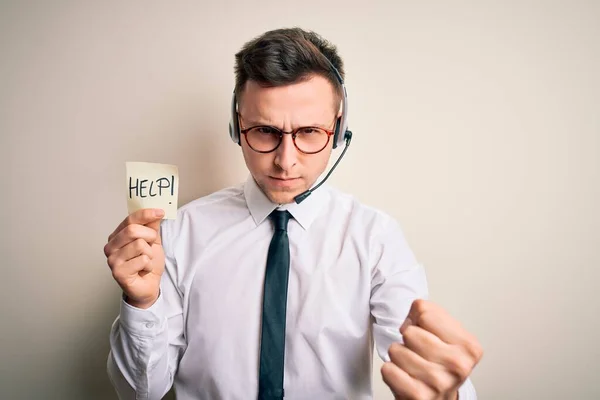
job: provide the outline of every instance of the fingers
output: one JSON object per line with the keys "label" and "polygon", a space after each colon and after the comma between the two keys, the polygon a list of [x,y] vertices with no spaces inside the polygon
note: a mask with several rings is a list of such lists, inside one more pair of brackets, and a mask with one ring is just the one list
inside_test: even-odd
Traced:
{"label": "fingers", "polygon": [[390,388],[395,396],[396,399],[407,399],[414,400],[427,398],[424,394],[424,392],[428,391],[425,384],[416,380],[405,371],[399,368],[398,366],[391,362],[387,362],[381,367],[381,372],[383,380]]}
{"label": "fingers", "polygon": [[437,395],[451,391],[459,385],[460,381],[452,374],[440,365],[429,361],[422,357],[418,354],[400,343],[395,343],[390,346],[389,355],[392,362],[399,368],[418,381],[423,382],[428,388],[432,392]]}
{"label": "fingers", "polygon": [[456,398],[458,387],[466,380],[481,357],[482,351],[475,337],[465,330],[458,321],[453,318],[444,310],[436,304],[423,300],[415,300],[412,304],[408,316],[400,328],[404,343],[395,343],[390,346],[389,354],[392,364],[381,371],[386,382],[396,394],[397,398],[409,399]]}
{"label": "fingers", "polygon": [[407,347],[427,360],[442,366],[450,373],[461,380],[465,380],[483,356],[483,350],[476,337],[464,329],[460,323],[449,315],[445,310],[433,303],[422,300],[415,300],[412,305],[408,316],[400,329]]}
{"label": "fingers", "polygon": [[[114,253],[128,244],[139,239],[141,239],[149,244],[158,243],[160,244],[160,234],[154,229],[146,226],[135,224],[126,226],[114,236],[111,239],[104,247],[104,252],[107,257]],[[160,223],[159,219],[158,223]]]}
{"label": "fingers", "polygon": [[160,244],[162,244],[161,239],[160,231],[161,223],[161,219],[158,219],[153,222],[146,224],[145,226],[155,231],[157,234],[156,238],[155,243]]}
{"label": "fingers", "polygon": [[406,347],[410,349],[425,359],[432,362],[439,363],[443,363],[447,358],[446,353],[449,353],[451,346],[444,342],[433,334],[420,327],[414,325],[411,320],[407,318],[407,319],[400,329],[400,332],[403,336],[403,340]]}
{"label": "fingers", "polygon": [[114,236],[115,236],[123,229],[127,226],[132,224],[145,225],[152,223],[154,223],[152,227],[154,229],[158,232],[158,228],[156,228],[160,226],[160,220],[164,215],[164,210],[160,209],[140,209],[129,215],[121,222],[109,237],[107,241],[111,241]]}
{"label": "fingers", "polygon": [[448,344],[463,344],[468,333],[461,325],[458,321],[453,318],[442,308],[436,304],[422,299],[417,299],[412,304],[408,317],[414,325],[418,326],[433,334]]}
{"label": "fingers", "polygon": [[152,250],[151,246],[146,240],[142,238],[138,238],[119,249],[108,256],[108,262],[111,267],[116,267],[138,256],[145,254],[151,259],[153,258]]}
{"label": "fingers", "polygon": [[444,342],[448,344],[460,346],[476,363],[480,360],[483,354],[483,350],[476,337],[469,332],[443,308],[433,302],[417,299],[412,304],[407,320],[403,326],[412,323],[433,334]]}
{"label": "fingers", "polygon": [[433,334],[418,326],[414,325],[411,319],[407,318],[400,328],[400,332],[405,345],[410,349],[425,359],[439,364],[445,362],[447,357],[446,355],[450,350],[451,346]]}
{"label": "fingers", "polygon": [[152,265],[151,260],[145,253],[132,259],[122,264],[118,267],[112,269],[113,278],[124,288],[130,284],[140,276],[145,275],[141,272],[147,273],[152,271]]}
{"label": "fingers", "polygon": [[119,281],[124,279],[129,276],[136,274],[142,270],[151,271],[151,261],[153,257],[151,246],[144,239],[136,239],[136,240],[126,245],[122,248],[112,254],[108,257],[107,261],[113,272],[113,276]]}
{"label": "fingers", "polygon": [[442,341],[431,333],[419,327],[412,325],[403,326],[402,333],[405,346],[427,361],[440,365],[457,377],[464,379],[469,376],[472,369],[472,359],[469,354],[465,354],[464,349],[459,345],[450,345]]}

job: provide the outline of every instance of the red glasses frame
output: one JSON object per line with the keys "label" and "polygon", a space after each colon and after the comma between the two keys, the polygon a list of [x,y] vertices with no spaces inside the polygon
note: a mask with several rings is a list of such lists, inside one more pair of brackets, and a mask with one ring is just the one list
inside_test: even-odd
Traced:
{"label": "red glasses frame", "polygon": [[[299,127],[291,131],[284,131],[276,127],[268,125],[258,125],[252,126],[248,128],[242,128],[241,120],[238,113],[238,120],[240,128],[240,132],[244,137],[246,142],[251,149],[256,152],[266,154],[275,151],[282,143],[284,134],[291,134],[294,145],[298,151],[304,154],[316,154],[324,150],[327,146],[330,141],[332,136],[335,134],[335,130],[329,130],[321,127],[309,126],[305,126]],[[277,145],[271,150],[267,151],[260,151],[253,148],[250,144],[246,135],[250,130],[262,127],[272,129],[279,133],[279,141]],[[307,128],[318,129],[327,132],[327,141],[321,149],[317,151],[311,152],[307,152],[300,149],[296,143],[296,136],[299,131]]]}

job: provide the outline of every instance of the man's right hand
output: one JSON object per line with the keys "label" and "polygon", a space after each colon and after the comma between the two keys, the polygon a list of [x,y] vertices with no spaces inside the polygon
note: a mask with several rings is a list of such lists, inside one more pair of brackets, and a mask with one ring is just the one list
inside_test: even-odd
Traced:
{"label": "man's right hand", "polygon": [[159,209],[141,209],[131,214],[123,220],[110,236],[104,250],[113,277],[125,294],[127,303],[137,308],[148,308],[157,300],[159,295],[161,275],[164,271],[165,257],[161,241],[160,228],[161,219],[164,215],[164,211]]}

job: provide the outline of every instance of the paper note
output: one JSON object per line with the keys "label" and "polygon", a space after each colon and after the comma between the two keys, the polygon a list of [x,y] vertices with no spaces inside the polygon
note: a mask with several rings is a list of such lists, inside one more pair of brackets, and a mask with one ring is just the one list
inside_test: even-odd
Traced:
{"label": "paper note", "polygon": [[142,162],[126,162],[127,188],[127,199],[128,211],[130,214],[142,208],[156,208],[163,209],[165,212],[163,219],[176,219],[179,181],[177,166],[173,165]]}

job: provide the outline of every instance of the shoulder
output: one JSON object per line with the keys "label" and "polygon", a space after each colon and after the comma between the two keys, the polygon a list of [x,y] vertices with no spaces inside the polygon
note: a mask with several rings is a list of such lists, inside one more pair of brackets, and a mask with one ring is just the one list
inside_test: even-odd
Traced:
{"label": "shoulder", "polygon": [[[355,242],[364,244],[368,251],[372,266],[384,270],[394,270],[410,268],[417,264],[416,258],[405,236],[402,228],[398,220],[388,213],[378,208],[363,203],[354,196],[332,188],[331,194],[334,201],[331,203],[335,209],[335,213],[345,214],[345,220],[347,224],[346,231]],[[337,210],[338,204],[341,209]]]}
{"label": "shoulder", "polygon": [[352,195],[330,187],[331,200],[330,205],[331,218],[330,222],[338,225],[340,229],[344,231],[344,240],[356,243],[359,248],[365,249],[373,267],[377,265],[385,269],[386,260],[391,260],[391,266],[411,266],[416,263],[416,259],[405,236],[398,220],[388,213],[380,209],[362,202]]}
{"label": "shoulder", "polygon": [[396,219],[391,215],[383,210],[362,202],[355,196],[333,187],[328,187],[331,198],[331,213],[338,218],[343,217],[351,224],[361,226],[370,233],[377,231],[392,229],[399,229],[399,225]]}

